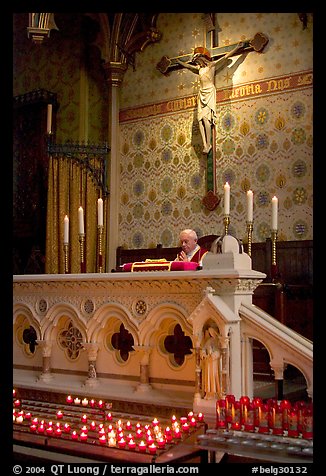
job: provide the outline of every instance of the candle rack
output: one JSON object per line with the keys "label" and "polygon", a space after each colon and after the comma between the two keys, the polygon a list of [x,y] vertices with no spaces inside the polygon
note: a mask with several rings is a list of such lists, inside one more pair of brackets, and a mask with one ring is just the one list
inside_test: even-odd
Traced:
{"label": "candle rack", "polygon": [[85,235],[84,233],[80,233],[79,235],[80,253],[80,271],[81,273],[85,273],[86,269],[85,268],[85,264],[84,249],[85,239]]}
{"label": "candle rack", "polygon": [[69,245],[68,243],[64,243],[63,248],[64,246],[64,272],[65,274],[69,273],[69,264],[68,266],[69,261],[68,257],[69,251]]}
{"label": "candle rack", "polygon": [[230,217],[229,215],[225,215],[223,219],[224,227],[224,235],[227,235],[229,231]]}
{"label": "candle rack", "polygon": [[102,247],[102,243],[104,227],[103,225],[98,225],[98,272],[101,273],[103,272],[103,262]]}
{"label": "candle rack", "polygon": [[247,224],[247,229],[248,247],[248,254],[251,258],[252,244],[252,239],[253,227],[253,223],[252,221],[248,221]]}

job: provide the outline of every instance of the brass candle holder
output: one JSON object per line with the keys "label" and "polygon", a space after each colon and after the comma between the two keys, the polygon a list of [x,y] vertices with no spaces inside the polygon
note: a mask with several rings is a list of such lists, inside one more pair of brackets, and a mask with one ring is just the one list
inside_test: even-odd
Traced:
{"label": "brass candle holder", "polygon": [[224,234],[227,235],[229,230],[230,218],[230,216],[228,215],[224,215],[223,221],[224,225]]}
{"label": "brass candle holder", "polygon": [[69,273],[69,269],[68,262],[69,262],[68,257],[69,250],[69,245],[68,243],[64,243],[63,245],[64,251],[64,272],[65,274]]}
{"label": "brass candle holder", "polygon": [[80,254],[80,269],[81,273],[84,273],[85,271],[85,260],[84,253],[85,237],[85,233],[79,233]]}
{"label": "brass candle holder", "polygon": [[253,222],[251,221],[247,221],[247,229],[248,247],[248,254],[251,258],[252,242],[252,238],[253,226]]}
{"label": "brass candle holder", "polygon": [[276,250],[277,232],[278,234],[277,230],[272,230],[271,232],[272,250],[272,266],[276,266]]}
{"label": "brass candle holder", "polygon": [[273,282],[277,282],[278,278],[278,274],[276,260],[276,250],[277,234],[277,230],[272,230],[271,232],[272,252],[271,274],[272,283]]}
{"label": "brass candle holder", "polygon": [[101,273],[103,272],[103,263],[102,246],[102,242],[104,226],[99,224],[97,229],[98,231],[98,272]]}

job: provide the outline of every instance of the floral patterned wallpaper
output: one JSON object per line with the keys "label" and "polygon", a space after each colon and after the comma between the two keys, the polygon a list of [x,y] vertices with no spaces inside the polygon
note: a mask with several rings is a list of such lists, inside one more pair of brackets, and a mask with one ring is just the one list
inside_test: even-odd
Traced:
{"label": "floral patterned wallpaper", "polygon": [[[223,184],[229,180],[231,191],[230,232],[246,242],[246,191],[250,188],[254,193],[254,218],[253,241],[264,241],[270,236],[271,220],[271,199],[275,194],[279,200],[279,225],[278,240],[312,239],[313,207],[312,159],[313,155],[312,66],[312,18],[308,15],[308,26],[304,29],[297,13],[217,13],[219,46],[228,45],[254,36],[256,32],[263,32],[270,40],[263,53],[251,52],[231,76],[227,71],[216,76],[216,88],[222,100],[218,105],[219,117],[216,142],[216,192],[221,198],[220,204],[213,210],[207,210],[202,201],[206,193],[207,158],[201,152],[201,144],[195,108],[167,111],[146,117],[141,111],[145,104],[150,112],[155,105],[181,98],[188,98],[197,94],[197,76],[184,69],[162,75],[155,66],[163,55],[171,57],[190,52],[196,47],[204,44],[203,17],[201,13],[163,13],[159,15],[158,27],[162,32],[162,39],[159,44],[152,45],[136,57],[136,70],[127,69],[121,92],[121,178],[119,243],[128,248],[155,247],[158,242],[166,246],[178,246],[178,233],[184,228],[193,227],[200,236],[223,233]],[[268,84],[265,94],[253,94],[224,100],[224,88],[236,89],[238,85],[248,86],[247,90],[264,82]],[[296,89],[287,87],[297,74],[298,80]],[[310,80],[306,83],[302,78],[308,76]],[[129,111],[137,112],[130,116]]]}
{"label": "floral patterned wallpaper", "polygon": [[[313,27],[313,15],[309,13],[306,29],[296,13],[217,13],[215,39],[219,47],[252,38],[258,32],[264,33],[270,40],[262,53],[251,52],[234,71],[228,68],[216,76],[219,121],[217,126],[216,149],[216,193],[221,196],[221,203],[213,210],[207,210],[202,201],[207,189],[207,163],[202,151],[195,107],[163,108],[163,112],[152,114],[157,105],[197,97],[198,77],[183,69],[164,75],[155,67],[163,55],[171,57],[192,52],[197,45],[211,47],[212,34],[205,35],[203,13],[159,13],[157,27],[162,33],[162,39],[136,54],[135,69],[128,67],[120,91],[120,133],[121,171],[120,196],[110,198],[119,201],[119,244],[129,248],[154,246],[158,243],[168,246],[177,246],[179,231],[186,227],[193,227],[200,235],[223,232],[223,183],[228,180],[231,186],[230,232],[239,238],[246,240],[246,192],[250,187],[254,193],[254,218],[253,241],[263,241],[270,235],[271,213],[271,199],[274,194],[279,198],[279,240],[313,239],[313,233]],[[15,96],[41,87],[56,93],[60,106],[57,113],[57,142],[90,140],[95,142],[107,140],[108,122],[108,92],[98,50],[84,42],[82,35],[82,14],[59,13],[55,15],[58,31],[51,31],[50,39],[42,47],[32,44],[26,33],[28,13],[14,15],[14,70],[13,92]],[[87,107],[81,108],[81,77],[86,73]],[[263,93],[241,95],[241,88],[257,88],[268,84]],[[81,73],[81,57],[87,58]],[[86,125],[82,135],[81,121]],[[140,112],[148,107],[149,114]],[[227,89],[232,96],[224,96]]]}

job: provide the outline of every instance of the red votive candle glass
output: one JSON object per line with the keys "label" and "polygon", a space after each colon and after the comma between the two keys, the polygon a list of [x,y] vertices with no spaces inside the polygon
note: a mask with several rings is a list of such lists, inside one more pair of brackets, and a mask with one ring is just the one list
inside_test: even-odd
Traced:
{"label": "red votive candle glass", "polygon": [[66,402],[69,404],[71,404],[73,401],[73,399],[71,395],[68,395],[66,398]]}
{"label": "red votive candle glass", "polygon": [[235,396],[232,394],[228,395],[227,394],[225,398],[226,410],[226,421],[227,423],[231,423],[232,422],[233,412],[232,413],[234,403],[235,401]]}
{"label": "red votive candle glass", "polygon": [[100,435],[98,439],[99,439],[99,443],[103,445],[107,444],[106,443],[106,435],[104,434],[102,435]]}
{"label": "red votive candle glass", "polygon": [[188,422],[184,422],[186,423],[182,424],[182,430],[185,432],[189,432],[190,428]]}
{"label": "red votive candle glass", "polygon": [[255,428],[255,411],[254,406],[252,403],[248,403],[244,409],[244,430],[249,432],[253,432]]}
{"label": "red votive candle glass", "polygon": [[233,404],[232,414],[231,427],[234,430],[241,430],[241,405],[240,401],[235,401]]}
{"label": "red votive candle glass", "polygon": [[80,441],[84,441],[83,442],[87,441],[88,434],[86,433],[88,432],[82,431],[80,434]]}
{"label": "red votive candle glass", "polygon": [[175,437],[173,438],[180,439],[182,435],[181,436],[181,432],[179,428],[175,428],[173,435]]}
{"label": "red votive candle glass", "polygon": [[142,439],[138,445],[138,447],[139,451],[144,452],[145,452],[147,447],[144,441]]}
{"label": "red votive candle glass", "polygon": [[272,408],[272,423],[271,421],[272,427],[272,433],[276,435],[283,435],[283,411],[280,405],[279,404],[275,404]]}
{"label": "red votive candle glass", "polygon": [[159,448],[164,448],[165,446],[165,438],[161,437],[157,439],[157,444]]}
{"label": "red votive candle glass", "polygon": [[126,429],[130,431],[132,429],[132,425],[130,421],[128,420],[126,424]]}
{"label": "red votive candle glass", "polygon": [[198,421],[202,422],[203,420],[204,422],[204,414],[200,412],[199,412],[197,416]]}
{"label": "red votive candle glass", "polygon": [[118,444],[119,448],[125,448],[126,446],[126,440],[124,438],[120,438],[118,441]]}
{"label": "red votive candle glass", "polygon": [[288,430],[288,415],[290,408],[291,410],[291,405],[290,401],[284,399],[280,402],[280,406],[282,410],[282,420],[283,428],[284,430]]}
{"label": "red votive candle glass", "polygon": [[297,409],[296,409],[293,408],[288,411],[288,436],[291,437],[297,437],[299,436],[298,425],[298,414]]}
{"label": "red votive candle glass", "polygon": [[93,432],[96,428],[96,424],[95,421],[92,421],[90,424],[90,428]]}
{"label": "red votive candle glass", "polygon": [[310,404],[303,410],[302,429],[302,438],[307,439],[313,439],[313,409],[312,404]]}
{"label": "red votive candle glass", "polygon": [[254,407],[255,418],[254,423],[255,427],[259,428],[260,414],[260,408],[263,403],[262,399],[259,397],[255,397],[252,402]]}
{"label": "red votive candle glass", "polygon": [[51,434],[52,436],[54,432],[53,427],[52,425],[51,425],[47,427],[45,431],[46,431],[47,435],[51,436]]}
{"label": "red votive candle glass", "polygon": [[157,450],[157,445],[156,447],[155,443],[151,443],[148,447],[148,449],[150,453],[150,454],[154,455],[152,454],[156,454]]}
{"label": "red votive candle glass", "polygon": [[258,432],[261,433],[269,433],[269,408],[268,404],[263,403],[259,408],[259,423]]}
{"label": "red votive candle glass", "polygon": [[225,399],[218,399],[216,403],[216,428],[219,429],[225,429],[226,427],[226,406]]}
{"label": "red votive candle glass", "polygon": [[64,426],[64,432],[69,433],[71,429],[70,425],[69,423],[65,423]]}
{"label": "red votive candle glass", "polygon": [[128,443],[128,447],[130,450],[134,450],[136,448],[136,444],[135,442],[132,438],[130,439],[129,439]]}
{"label": "red votive candle glass", "polygon": [[250,402],[250,398],[247,396],[242,396],[240,397],[241,415],[241,423],[243,426],[245,421],[246,415],[246,411],[247,407]]}

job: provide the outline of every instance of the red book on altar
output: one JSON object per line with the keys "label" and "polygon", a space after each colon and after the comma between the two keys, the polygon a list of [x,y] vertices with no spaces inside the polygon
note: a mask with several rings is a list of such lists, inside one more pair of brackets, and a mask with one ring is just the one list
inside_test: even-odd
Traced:
{"label": "red book on altar", "polygon": [[148,260],[141,262],[125,263],[127,264],[122,265],[122,271],[128,272],[147,271],[186,271],[197,270],[199,264],[195,262],[172,261],[168,261],[162,259],[163,260]]}

